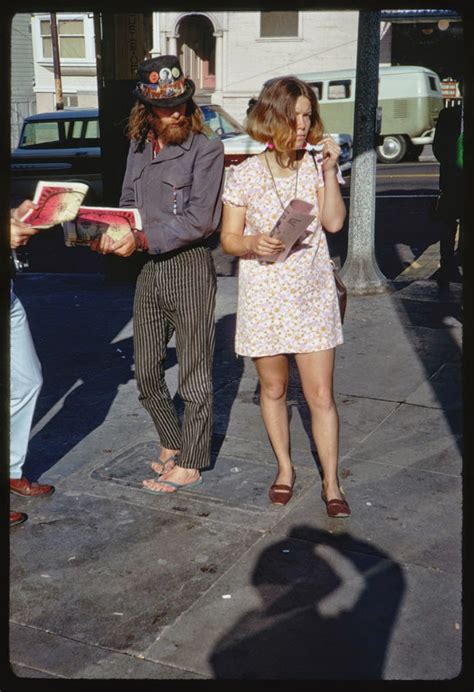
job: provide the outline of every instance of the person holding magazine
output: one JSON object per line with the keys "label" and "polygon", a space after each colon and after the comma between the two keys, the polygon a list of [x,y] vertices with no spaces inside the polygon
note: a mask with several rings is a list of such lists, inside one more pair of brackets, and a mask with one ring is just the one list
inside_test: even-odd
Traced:
{"label": "person holding magazine", "polygon": [[[277,475],[269,490],[270,502],[285,506],[292,496],[296,473],[291,459],[289,425],[286,397],[289,375],[289,354],[293,354],[300,374],[302,389],[311,413],[311,426],[322,469],[322,497],[330,517],[348,517],[351,511],[340,486],[338,473],[339,420],[333,393],[335,347],[343,342],[341,318],[326,234],[341,231],[347,213],[340,191],[340,183],[344,182],[337,165],[340,148],[331,137],[324,135],[316,95],[307,84],[292,76],[270,80],[265,85],[247,117],[247,132],[255,139],[267,145],[264,151],[231,168],[225,185],[221,241],[224,252],[239,257],[239,285],[235,347],[238,354],[254,359],[260,385],[260,403],[263,420],[278,464]],[[274,229],[292,199],[308,203],[314,210],[306,230],[289,251]],[[284,259],[278,262],[279,252]]]}
{"label": "person holding magazine", "polygon": [[[130,114],[128,126],[130,145],[119,207],[138,208],[143,226],[143,231],[131,231],[121,240],[113,241],[106,233],[92,243],[92,249],[105,253],[111,252],[126,257],[138,249],[147,250],[149,257],[138,276],[134,304],[134,343],[136,375],[140,401],[150,414],[159,435],[161,446],[159,458],[150,465],[159,476],[142,481],[146,490],[158,494],[194,487],[202,481],[200,470],[210,465],[212,418],[212,365],[215,335],[214,314],[216,287],[216,276],[208,238],[218,229],[222,210],[221,195],[224,170],[224,151],[220,139],[209,140],[205,134],[202,113],[193,100],[195,84],[185,77],[176,56],[163,55],[143,61],[138,68],[139,81],[134,92],[137,100]],[[178,391],[185,405],[182,429],[165,381],[164,372],[167,345],[175,332],[179,373]]]}
{"label": "person holding magazine", "polygon": [[[43,382],[41,365],[38,358],[30,330],[26,313],[21,302],[14,292],[13,279],[17,266],[16,249],[27,244],[39,230],[22,221],[27,212],[34,210],[36,205],[30,200],[24,200],[17,208],[11,209],[10,232],[11,265],[10,316],[10,488],[10,492],[23,498],[44,497],[51,495],[55,489],[52,485],[29,481],[23,474],[23,467],[25,463],[35,408]],[[27,513],[10,510],[9,525],[13,527],[24,523],[28,518]]]}

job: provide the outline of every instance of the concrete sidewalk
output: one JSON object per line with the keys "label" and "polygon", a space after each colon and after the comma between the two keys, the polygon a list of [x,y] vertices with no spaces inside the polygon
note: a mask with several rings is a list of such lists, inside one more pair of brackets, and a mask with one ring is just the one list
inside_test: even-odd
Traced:
{"label": "concrete sidewalk", "polygon": [[[28,512],[29,521],[11,531],[10,660],[17,677],[200,679],[223,678],[437,680],[454,678],[460,673],[462,634],[461,591],[461,284],[451,284],[451,292],[441,300],[435,283],[424,278],[393,282],[391,291],[379,296],[349,299],[344,345],[338,348],[335,384],[341,427],[341,480],[354,514],[347,520],[329,520],[320,497],[320,482],[310,437],[309,417],[294,368],[289,393],[293,458],[297,473],[295,497],[284,509],[270,505],[266,494],[277,469],[259,413],[257,379],[252,362],[233,355],[237,279],[220,276],[218,288],[213,468],[204,473],[202,486],[159,498],[143,490],[141,480],[153,475],[147,464],[160,450],[151,421],[138,402],[133,372],[131,311],[133,286],[105,284],[99,275],[19,275],[16,288],[26,307],[44,371],[44,387],[39,401],[26,475],[56,484],[56,494],[38,501],[12,497],[12,508]],[[174,347],[170,349],[167,380],[175,393],[177,369]]]}

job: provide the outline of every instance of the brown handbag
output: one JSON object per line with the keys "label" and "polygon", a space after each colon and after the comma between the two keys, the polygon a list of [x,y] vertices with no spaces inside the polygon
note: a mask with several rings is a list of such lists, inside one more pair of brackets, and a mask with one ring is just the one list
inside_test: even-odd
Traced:
{"label": "brown handbag", "polygon": [[333,268],[333,272],[335,281],[336,289],[339,305],[341,318],[341,322],[343,323],[347,304],[347,289],[340,276],[333,261],[334,260],[330,260]]}

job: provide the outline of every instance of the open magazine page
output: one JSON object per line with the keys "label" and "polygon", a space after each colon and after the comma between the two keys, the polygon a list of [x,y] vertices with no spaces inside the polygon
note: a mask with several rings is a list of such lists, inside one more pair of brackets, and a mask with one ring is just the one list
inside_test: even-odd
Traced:
{"label": "open magazine page", "polygon": [[137,209],[131,208],[84,207],[79,208],[77,216],[73,221],[63,224],[65,244],[69,247],[79,245],[89,245],[94,240],[105,233],[115,241],[119,240],[132,230],[142,230],[141,218]]}
{"label": "open magazine page", "polygon": [[304,236],[308,227],[315,217],[312,213],[313,205],[302,200],[296,199],[292,199],[289,203],[276,223],[269,236],[280,239],[285,245],[285,250],[279,253],[265,257],[258,257],[261,262],[280,262],[285,260],[294,244]]}
{"label": "open magazine page", "polygon": [[67,222],[75,218],[89,188],[88,184],[75,182],[67,182],[39,181],[37,184],[33,201],[38,207],[29,211],[22,217],[22,221],[36,228],[47,228]]}

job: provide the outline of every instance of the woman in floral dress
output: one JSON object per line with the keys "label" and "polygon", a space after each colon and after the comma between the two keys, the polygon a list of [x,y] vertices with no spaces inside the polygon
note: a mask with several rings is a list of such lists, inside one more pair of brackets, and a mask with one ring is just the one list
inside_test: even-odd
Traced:
{"label": "woman in floral dress", "polygon": [[[224,208],[221,236],[222,248],[226,253],[240,257],[236,341],[236,352],[254,360],[260,383],[260,401],[262,416],[278,465],[277,476],[268,493],[273,504],[285,505],[291,498],[296,474],[291,460],[288,412],[286,399],[289,375],[288,355],[293,353],[300,375],[303,392],[311,412],[312,430],[323,472],[322,496],[330,517],[350,516],[350,508],[341,490],[338,478],[339,421],[333,393],[335,347],[343,342],[340,313],[325,232],[336,233],[343,227],[346,211],[340,191],[341,176],[337,164],[340,148],[332,138],[324,135],[315,93],[307,84],[294,77],[283,77],[266,83],[248,116],[247,130],[254,139],[267,144],[265,151],[230,169],[223,196]],[[272,263],[261,260],[285,248],[281,241],[269,235],[284,208],[295,197],[313,204],[314,221],[310,224],[305,238],[294,246],[285,261]],[[314,144],[321,152],[316,158]]]}

